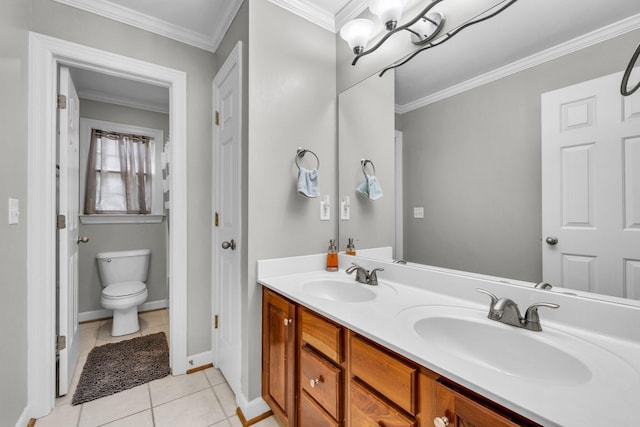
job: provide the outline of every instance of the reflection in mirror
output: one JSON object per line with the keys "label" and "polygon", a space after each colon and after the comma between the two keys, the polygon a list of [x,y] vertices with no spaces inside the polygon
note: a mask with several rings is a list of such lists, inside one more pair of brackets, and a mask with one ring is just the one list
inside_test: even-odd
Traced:
{"label": "reflection in mirror", "polygon": [[[396,82],[396,113],[395,128],[402,132],[403,148],[403,258],[409,262],[531,282],[549,281],[543,275],[542,252],[548,249],[542,227],[541,94],[571,85],[622,71],[640,38],[640,30],[635,30],[550,60],[540,60],[536,66],[520,67],[519,72],[505,72],[467,90],[459,90],[452,96],[427,97],[425,102],[399,100],[397,94],[411,92],[412,87]],[[356,211],[352,211],[351,221],[340,221],[340,238],[357,237],[361,249],[375,247],[360,239],[370,234],[385,234],[387,242],[374,246],[394,246],[394,238],[388,234],[395,227],[393,218],[361,228]],[[345,145],[352,144],[354,139],[344,140],[340,132],[340,189],[345,179],[352,187],[358,163],[346,171],[342,156]],[[640,254],[629,255],[623,275],[625,280],[640,284]],[[396,78],[417,81],[408,66],[396,70]],[[352,120],[340,106],[340,128],[343,120]],[[414,218],[414,208],[423,208],[424,218]],[[633,297],[621,291],[610,292],[617,297]],[[622,174],[621,170],[609,170],[600,174]],[[596,287],[582,290],[599,293],[603,292]],[[637,206],[639,194],[636,189],[633,197]],[[370,99],[361,104],[371,108]],[[590,275],[588,264],[583,271]],[[561,284],[552,282],[556,290]]]}

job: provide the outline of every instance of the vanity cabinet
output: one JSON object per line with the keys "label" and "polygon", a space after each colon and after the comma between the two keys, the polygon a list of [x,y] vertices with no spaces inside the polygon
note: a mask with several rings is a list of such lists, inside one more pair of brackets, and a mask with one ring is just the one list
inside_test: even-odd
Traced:
{"label": "vanity cabinet", "polygon": [[295,392],[296,382],[295,378],[296,368],[296,339],[295,326],[296,304],[263,287],[262,344],[262,396],[282,426],[291,427],[295,426],[296,411]]}
{"label": "vanity cabinet", "polygon": [[435,425],[454,427],[505,427],[538,425],[462,387],[400,355],[306,308],[290,301],[263,287],[263,397],[283,427],[430,427]]}

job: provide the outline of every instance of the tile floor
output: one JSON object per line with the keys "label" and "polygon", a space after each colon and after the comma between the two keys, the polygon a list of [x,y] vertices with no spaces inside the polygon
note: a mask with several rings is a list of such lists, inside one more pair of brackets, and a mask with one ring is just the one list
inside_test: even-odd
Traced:
{"label": "tile floor", "polygon": [[[57,399],[54,410],[47,416],[37,420],[36,427],[96,427],[101,426],[122,427],[241,427],[242,425],[235,413],[236,409],[235,396],[218,369],[213,368],[187,375],[169,376],[113,395],[75,406],[70,405],[71,400],[88,354],[94,346],[163,331],[169,337],[169,318],[166,310],[158,310],[139,314],[141,330],[137,333],[119,337],[110,337],[111,319],[80,324],[80,340],[81,346],[79,359],[68,394]],[[253,425],[257,427],[279,427],[274,418],[271,417]]]}

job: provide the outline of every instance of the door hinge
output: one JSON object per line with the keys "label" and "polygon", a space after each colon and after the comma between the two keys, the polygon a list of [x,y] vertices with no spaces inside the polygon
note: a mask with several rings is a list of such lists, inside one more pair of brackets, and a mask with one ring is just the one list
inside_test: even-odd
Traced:
{"label": "door hinge", "polygon": [[214,329],[218,329],[219,325],[219,317],[220,316],[216,315],[214,317]]}
{"label": "door hinge", "polygon": [[66,109],[67,107],[67,98],[65,95],[59,94],[57,96],[57,108],[60,109]]}
{"label": "door hinge", "polygon": [[215,124],[218,125],[220,124],[220,120],[219,113],[217,110],[215,113]]}
{"label": "door hinge", "polygon": [[56,350],[58,351],[62,350],[66,348],[66,336],[57,336],[56,341]]}
{"label": "door hinge", "polygon": [[65,229],[66,227],[66,216],[61,214],[60,214],[56,216],[56,228],[59,229]]}
{"label": "door hinge", "polygon": [[214,223],[215,227],[219,227],[219,214],[220,213],[216,212],[215,213]]}

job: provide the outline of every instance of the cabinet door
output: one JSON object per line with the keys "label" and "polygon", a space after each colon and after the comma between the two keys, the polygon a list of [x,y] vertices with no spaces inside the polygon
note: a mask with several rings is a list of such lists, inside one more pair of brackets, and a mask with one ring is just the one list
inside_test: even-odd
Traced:
{"label": "cabinet door", "polygon": [[356,380],[352,380],[350,390],[350,427],[376,427],[380,426],[389,427],[415,427],[416,423],[411,419],[404,415],[368,390],[366,386],[362,385]]}
{"label": "cabinet door", "polygon": [[295,426],[295,330],[293,322],[295,318],[295,305],[287,300],[263,287],[263,366],[262,391],[263,397],[270,407],[281,424],[285,426]]}
{"label": "cabinet door", "polygon": [[504,415],[500,414],[468,397],[454,391],[442,384],[437,384],[437,413],[440,418],[447,417],[450,427],[510,427],[535,425],[522,420],[517,422],[511,420]]}

